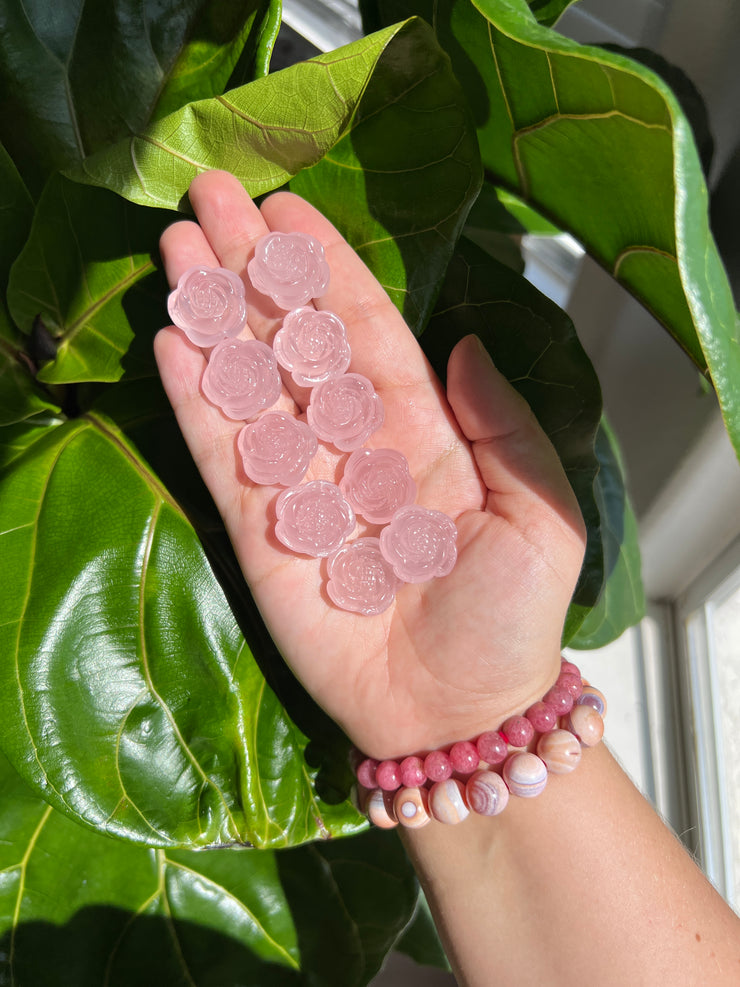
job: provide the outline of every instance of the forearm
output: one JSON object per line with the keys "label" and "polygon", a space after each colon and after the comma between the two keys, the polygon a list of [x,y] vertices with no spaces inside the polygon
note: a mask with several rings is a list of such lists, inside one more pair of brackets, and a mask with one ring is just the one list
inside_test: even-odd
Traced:
{"label": "forearm", "polygon": [[578,769],[567,776],[551,777],[543,795],[533,799],[511,798],[505,812],[494,818],[471,815],[459,825],[449,826],[433,821],[421,830],[404,830],[403,836],[430,902],[439,929],[461,986],[490,987],[494,983],[609,984],[736,984],[740,978],[740,923],[617,765],[603,745],[585,752]]}

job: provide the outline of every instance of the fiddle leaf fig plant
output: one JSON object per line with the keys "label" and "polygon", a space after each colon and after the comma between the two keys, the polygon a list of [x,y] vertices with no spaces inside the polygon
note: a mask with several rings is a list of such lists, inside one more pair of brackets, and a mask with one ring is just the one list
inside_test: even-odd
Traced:
{"label": "fiddle leaf fig plant", "polygon": [[[708,228],[705,187],[689,128],[667,84],[624,55],[575,44],[551,29],[568,0],[368,0],[361,4],[367,34],[350,45],[278,71],[269,70],[282,12],[278,0],[113,0],[108,5],[61,0],[54,6],[7,0],[0,44],[0,204],[4,218],[0,266],[0,542],[6,582],[0,603],[0,724],[4,917],[3,983],[45,983],[47,964],[69,971],[58,983],[128,985],[157,976],[163,983],[366,984],[393,946],[443,961],[408,863],[394,835],[372,834],[352,803],[348,741],[295,681],[276,649],[244,584],[219,517],[179,434],[152,360],[152,336],[167,319],[157,237],[187,206],[188,183],[204,168],[230,169],[255,198],[285,186],[309,199],[338,227],[383,284],[444,380],[447,354],[460,336],[476,331],[503,372],[528,400],[561,457],[588,526],[587,559],[566,622],[563,643],[591,647],[614,638],[643,613],[636,531],[612,433],[602,420],[599,383],[567,315],[522,278],[516,238],[526,228],[569,231],[657,316],[716,388],[730,436],[740,448],[738,333],[727,282]],[[141,949],[153,963],[142,974]]]}

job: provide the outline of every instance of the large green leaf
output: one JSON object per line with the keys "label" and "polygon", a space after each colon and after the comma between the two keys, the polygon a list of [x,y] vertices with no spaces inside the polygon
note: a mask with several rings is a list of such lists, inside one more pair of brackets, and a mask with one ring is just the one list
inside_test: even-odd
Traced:
{"label": "large green leaf", "polygon": [[[56,174],[49,180],[38,203],[29,239],[11,271],[8,295],[9,308],[18,327],[28,335],[34,319],[40,315],[56,344],[56,358],[39,369],[38,380],[55,383],[86,381],[115,381],[123,372],[123,361],[135,333],[124,305],[126,293],[140,280],[153,272],[159,234],[173,217],[160,211],[142,209],[105,190],[79,184]],[[159,324],[166,322],[165,293],[156,305]]]}
{"label": "large green leaf", "polygon": [[538,22],[547,26],[553,26],[559,19],[567,8],[579,0],[527,0],[528,5]]}
{"label": "large green leaf", "polygon": [[731,291],[708,226],[706,188],[690,127],[669,87],[650,70],[615,53],[578,44],[539,24],[525,0],[456,0],[455,4],[439,5],[433,0],[375,0],[376,17],[381,23],[418,13],[428,19],[448,53],[475,115],[483,162],[493,181],[508,186],[582,241],[587,250],[660,320],[701,369],[709,368],[734,447],[740,452],[740,340]]}
{"label": "large green leaf", "polygon": [[111,188],[135,202],[170,207],[179,206],[195,173],[214,166],[233,172],[254,197],[294,180],[290,185],[320,207],[337,225],[373,270],[417,331],[428,316],[457,235],[480,184],[480,164],[474,131],[462,94],[430,29],[417,19],[251,83],[216,99],[194,103],[105,152],[86,160],[74,177]]}
{"label": "large green leaf", "polygon": [[565,626],[564,641],[568,641],[598,599],[604,576],[604,556],[600,520],[592,486],[599,470],[593,444],[601,413],[601,393],[593,367],[581,346],[568,316],[515,271],[492,258],[471,242],[463,238],[458,246],[440,295],[437,307],[421,342],[431,362],[443,380],[449,352],[458,340],[470,333],[476,333],[489,351],[497,367],[527,400],[556,449],[575,492],[588,529],[586,558]]}
{"label": "large green leaf", "polygon": [[[55,807],[107,833],[165,848],[249,843],[271,848],[356,831],[364,822],[345,800],[351,779],[344,745],[321,737],[307,760],[308,737],[295,725],[258,668],[185,515],[123,435],[98,413],[38,433],[12,460],[0,492],[0,546],[7,582],[0,605],[0,744],[24,777]],[[329,779],[330,803],[318,794],[322,775]]]}
{"label": "large green leaf", "polygon": [[596,437],[595,447],[599,465],[594,491],[601,521],[601,532],[604,551],[604,582],[599,599],[569,643],[570,647],[588,649],[601,647],[616,639],[629,627],[637,623],[645,614],[645,597],[642,583],[637,523],[623,481],[623,471],[615,436],[606,422],[602,421]]}
{"label": "large green leaf", "polygon": [[394,835],[372,830],[355,840],[309,846],[284,852],[224,849],[205,852],[143,848],[92,833],[61,815],[31,792],[4,759],[0,758],[0,983],[62,987],[130,987],[134,984],[188,987],[287,987],[310,983],[341,987],[360,987],[368,982],[412,915],[416,899],[416,883],[411,866]]}
{"label": "large green leaf", "polygon": [[52,171],[73,165],[95,151],[135,131],[189,101],[221,93],[243,49],[251,53],[257,72],[263,72],[276,33],[279,2],[266,0],[109,0],[105,3],[84,0],[4,0],[0,38],[0,136],[34,194]]}

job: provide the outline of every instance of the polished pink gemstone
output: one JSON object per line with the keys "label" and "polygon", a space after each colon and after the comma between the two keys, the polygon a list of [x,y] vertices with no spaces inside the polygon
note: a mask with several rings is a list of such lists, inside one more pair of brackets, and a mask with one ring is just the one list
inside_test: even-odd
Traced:
{"label": "polished pink gemstone", "polygon": [[549,772],[555,774],[565,774],[575,769],[581,758],[581,744],[571,731],[561,729],[557,729],[542,736],[537,744],[537,754],[545,763]]}
{"label": "polished pink gemstone", "polygon": [[376,776],[376,772],[379,762],[371,758],[365,758],[359,764],[356,771],[356,775],[359,783],[364,787],[370,789],[375,788],[377,784]]}
{"label": "polished pink gemstone", "polygon": [[400,761],[400,766],[401,778],[403,786],[407,788],[413,788],[421,786],[426,782],[427,778],[424,768],[424,762],[420,757],[414,756],[409,756]]}
{"label": "polished pink gemstone", "polygon": [[465,789],[461,782],[453,777],[448,779],[434,784],[429,791],[429,810],[434,818],[440,822],[447,824],[455,824],[464,820],[470,814],[465,798]]}
{"label": "polished pink gemstone", "polygon": [[362,375],[349,373],[319,385],[312,391],[307,413],[308,423],[319,438],[332,443],[342,451],[352,451],[359,448],[383,424],[384,414],[382,402],[370,381]]}
{"label": "polished pink gemstone", "polygon": [[329,311],[318,311],[310,307],[301,307],[287,314],[273,341],[273,347],[278,364],[291,372],[292,379],[300,386],[312,387],[343,375],[348,368],[351,355],[345,327],[341,319]]}
{"label": "polished pink gemstone", "polygon": [[509,797],[509,791],[501,776],[495,772],[484,770],[475,772],[468,780],[465,789],[466,800],[470,809],[477,814],[485,816],[494,816],[502,812],[508,803]]}
{"label": "polished pink gemstone", "polygon": [[582,693],[577,701],[577,705],[591,705],[603,718],[606,714],[607,705],[605,697],[599,690],[592,686],[585,686]]}
{"label": "polished pink gemstone", "polygon": [[282,385],[276,362],[271,349],[268,345],[257,340],[227,339],[216,345],[212,350],[201,380],[201,388],[206,398],[221,409],[229,418],[247,420],[275,403],[281,395]]}
{"label": "polished pink gemstone", "polygon": [[424,760],[424,770],[429,780],[433,782],[441,782],[451,777],[453,770],[449,757],[446,753],[440,750],[436,750],[429,753]]}
{"label": "polished pink gemstone", "polygon": [[575,701],[579,698],[583,690],[583,686],[581,676],[562,672],[557,680],[556,685],[566,688]]}
{"label": "polished pink gemstone", "polygon": [[248,264],[248,274],[253,285],[259,292],[271,296],[274,302],[283,309],[293,309],[304,305],[310,300],[324,293],[329,283],[329,267],[325,260],[323,247],[319,241],[308,234],[274,232],[264,236],[257,242],[254,257]]}
{"label": "polished pink gemstone", "polygon": [[364,537],[344,545],[329,559],[327,592],[332,601],[341,609],[370,616],[379,615],[390,607],[401,584],[390,565],[382,556],[378,538]]}
{"label": "polished pink gemstone", "polygon": [[568,729],[575,735],[583,746],[591,747],[596,745],[601,741],[604,730],[603,720],[598,711],[588,704],[580,704],[573,707],[567,722]]}
{"label": "polished pink gemstone", "polygon": [[394,516],[390,524],[381,531],[380,544],[384,557],[390,562],[399,578],[410,583],[424,582],[434,577],[447,575],[452,569],[457,557],[456,539],[457,535],[456,527],[451,518],[441,512],[412,505],[400,509]]}
{"label": "polished pink gemstone", "polygon": [[356,512],[372,524],[383,524],[390,521],[400,508],[413,503],[416,493],[416,485],[410,474],[409,465],[405,456],[395,450],[385,449],[372,450],[364,448],[354,451],[346,463],[340,487]]}
{"label": "polished pink gemstone", "polygon": [[553,708],[549,706],[543,701],[538,701],[529,708],[526,713],[527,719],[531,722],[534,729],[537,733],[546,733],[556,728],[558,720],[558,715]]}
{"label": "polished pink gemstone", "polygon": [[387,829],[393,828],[399,824],[394,807],[394,794],[377,788],[370,793],[365,806],[365,810],[371,822],[380,828]]}
{"label": "polished pink gemstone", "polygon": [[503,772],[503,777],[511,794],[526,798],[538,796],[544,789],[547,782],[547,766],[537,755],[526,752],[518,752],[511,755],[504,765]]}
{"label": "polished pink gemstone", "polygon": [[534,736],[534,727],[530,720],[523,716],[513,716],[508,718],[502,726],[501,731],[508,741],[511,746],[515,748],[522,748],[527,746]]}
{"label": "polished pink gemstone", "polygon": [[403,826],[409,828],[420,828],[428,824],[432,819],[429,809],[429,796],[426,789],[418,787],[404,787],[397,792],[394,798],[394,810],[399,823]]}
{"label": "polished pink gemstone", "polygon": [[476,745],[481,761],[491,765],[500,763],[504,761],[508,752],[508,747],[507,742],[500,732],[496,731],[487,731],[479,736]]}
{"label": "polished pink gemstone", "polygon": [[204,266],[197,266],[187,269],[179,279],[177,286],[168,296],[168,309],[171,320],[193,343],[204,348],[211,347],[226,338],[238,335],[246,323],[247,309],[244,297],[244,286],[240,278],[231,271],[223,268],[212,269]]}
{"label": "polished pink gemstone", "polygon": [[325,557],[336,551],[353,531],[356,523],[354,513],[336,485],[325,481],[313,481],[309,483],[285,489],[276,501],[277,522],[275,532],[278,540],[287,547],[298,553],[318,557]]}
{"label": "polished pink gemstone", "polygon": [[377,785],[385,791],[395,791],[401,786],[401,777],[399,764],[394,760],[384,760],[377,766],[376,773]]}
{"label": "polished pink gemstone", "polygon": [[580,670],[577,665],[564,659],[561,662],[560,674],[569,674],[576,675],[581,678]]}
{"label": "polished pink gemstone", "polygon": [[543,698],[543,702],[554,710],[558,716],[563,716],[570,712],[573,706],[575,701],[569,690],[565,687],[560,685],[556,682],[546,694]]}
{"label": "polished pink gemstone", "polygon": [[480,760],[476,745],[468,741],[461,741],[452,745],[449,754],[450,761],[453,767],[453,771],[459,774],[470,774],[477,770]]}
{"label": "polished pink gemstone", "polygon": [[291,415],[280,412],[269,412],[247,426],[238,434],[237,447],[242,459],[245,472],[252,481],[262,485],[279,484],[290,486],[298,484],[305,474],[312,459],[318,448],[318,441],[308,426]]}

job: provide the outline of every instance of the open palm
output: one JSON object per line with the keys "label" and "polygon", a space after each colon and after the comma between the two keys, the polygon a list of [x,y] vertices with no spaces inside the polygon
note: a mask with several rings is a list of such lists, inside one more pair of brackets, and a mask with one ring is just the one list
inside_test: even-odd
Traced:
{"label": "open palm", "polygon": [[[582,560],[584,534],[577,505],[555,454],[525,403],[497,372],[477,341],[469,336],[452,351],[446,394],[408,328],[380,285],[330,223],[306,202],[288,193],[275,193],[258,209],[232,175],[208,171],[194,180],[189,195],[199,223],[180,222],[166,230],[160,245],[171,285],[193,264],[227,267],[245,278],[249,322],[242,334],[271,342],[285,313],[252,289],[245,274],[256,240],[270,230],[309,232],[324,244],[332,280],[316,307],[336,312],[346,324],[352,352],[350,370],[369,377],[383,400],[386,421],[367,443],[372,448],[394,448],[405,454],[418,487],[417,504],[450,514],[458,526],[458,562],[448,577],[401,587],[393,606],[380,616],[366,617],[336,609],[324,591],[326,561],[293,555],[276,540],[273,531],[278,488],[255,485],[245,477],[236,450],[236,436],[244,424],[228,419],[203,397],[199,386],[207,356],[172,327],[157,336],[155,348],[162,379],[186,441],[220,511],[257,604],[280,651],[304,685],[361,749],[375,757],[390,757],[441,745],[491,729],[541,696],[557,675],[561,628]],[[347,456],[322,444],[306,478],[337,480]],[[310,393],[287,379],[278,408],[303,416]]]}

